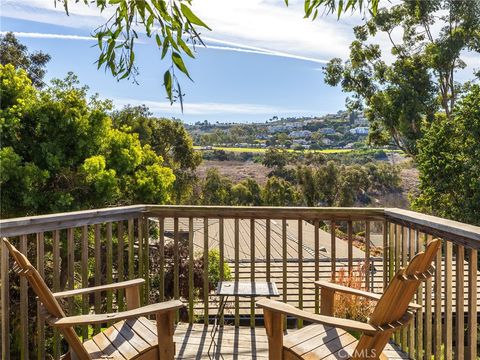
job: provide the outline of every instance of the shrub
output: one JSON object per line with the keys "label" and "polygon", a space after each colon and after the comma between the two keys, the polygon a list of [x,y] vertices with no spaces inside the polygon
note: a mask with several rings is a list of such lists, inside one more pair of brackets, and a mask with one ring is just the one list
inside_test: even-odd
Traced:
{"label": "shrub", "polygon": [[[366,322],[373,309],[373,305],[372,301],[353,295],[336,293],[335,298],[335,310],[334,315],[338,317]],[[365,265],[360,265],[354,268],[349,272],[346,268],[341,268],[337,273],[335,281],[338,284],[352,288],[361,290],[365,290]]]}

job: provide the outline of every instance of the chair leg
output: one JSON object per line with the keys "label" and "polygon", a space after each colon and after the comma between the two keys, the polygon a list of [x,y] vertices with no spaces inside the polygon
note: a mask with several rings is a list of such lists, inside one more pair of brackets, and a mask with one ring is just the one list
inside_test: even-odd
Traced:
{"label": "chair leg", "polygon": [[158,340],[159,356],[159,360],[173,360],[175,355],[175,345],[173,340],[174,328],[174,319],[175,311],[169,311],[162,313],[157,313],[156,317]]}
{"label": "chair leg", "polygon": [[268,339],[269,355],[269,360],[279,360],[283,359],[283,314],[264,309],[264,319],[266,331]]}

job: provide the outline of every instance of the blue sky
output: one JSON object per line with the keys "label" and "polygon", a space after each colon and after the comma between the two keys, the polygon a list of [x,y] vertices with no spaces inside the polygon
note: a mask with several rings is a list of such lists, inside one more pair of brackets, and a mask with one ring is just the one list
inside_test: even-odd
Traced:
{"label": "blue sky", "polygon": [[[185,78],[180,82],[185,95],[184,114],[180,110],[178,104],[172,106],[166,101],[162,83],[163,72],[171,64],[160,61],[160,53],[152,41],[137,45],[136,58],[140,71],[137,85],[125,80],[118,82],[94,64],[98,55],[98,49],[89,36],[95,27],[103,23],[107,14],[100,14],[93,6],[89,8],[81,3],[70,5],[70,16],[66,16],[60,4],[54,9],[53,0],[1,0],[1,32],[13,31],[30,50],[41,50],[50,54],[52,59],[47,68],[47,79],[62,77],[69,71],[76,72],[82,83],[88,85],[92,93],[98,92],[102,97],[112,99],[118,108],[128,103],[135,105],[145,103],[156,115],[180,118],[187,122],[202,120],[229,122],[265,121],[273,116],[309,116],[335,112],[343,108],[346,95],[338,89],[324,85],[321,68],[326,60],[336,57],[345,58],[348,54],[348,46],[353,38],[352,27],[362,21],[359,15],[344,16],[339,22],[334,16],[322,16],[314,22],[304,19],[301,1],[294,2],[287,8],[282,0],[193,0],[195,12],[214,30],[203,34],[208,48],[197,47],[196,59],[186,61],[194,83]],[[383,37],[377,40],[387,52],[389,47]]]}

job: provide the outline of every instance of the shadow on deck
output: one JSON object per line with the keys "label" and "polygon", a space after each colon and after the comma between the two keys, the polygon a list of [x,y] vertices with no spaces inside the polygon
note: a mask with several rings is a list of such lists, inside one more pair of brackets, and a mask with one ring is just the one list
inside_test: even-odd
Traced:
{"label": "shadow on deck", "polygon": [[[207,359],[243,360],[252,359],[268,359],[268,343],[266,333],[263,327],[250,328],[250,327],[240,327],[228,326],[220,327],[215,337],[215,344],[213,344],[209,355],[208,351],[212,338],[212,326],[207,327],[201,324],[197,324],[191,325],[181,323],[177,325],[174,338],[176,343],[176,359],[194,359],[198,360]],[[392,344],[387,344],[383,353],[391,360],[404,359],[408,359],[408,356]],[[290,332],[299,330],[287,330]]]}

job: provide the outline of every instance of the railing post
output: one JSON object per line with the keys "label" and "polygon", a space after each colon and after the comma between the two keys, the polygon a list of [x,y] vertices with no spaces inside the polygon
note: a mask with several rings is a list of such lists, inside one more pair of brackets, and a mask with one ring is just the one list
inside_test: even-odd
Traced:
{"label": "railing post", "polygon": [[2,360],[10,360],[10,343],[9,341],[10,333],[9,329],[10,325],[9,316],[9,286],[10,288],[8,271],[9,265],[9,254],[5,244],[4,245],[3,240],[0,245],[1,247],[1,263],[0,267],[1,277],[1,340],[2,349],[1,352]]}

